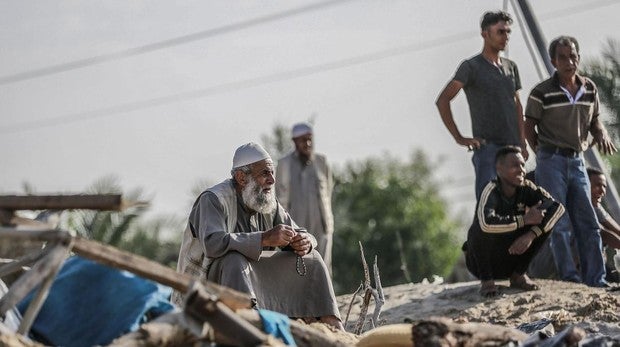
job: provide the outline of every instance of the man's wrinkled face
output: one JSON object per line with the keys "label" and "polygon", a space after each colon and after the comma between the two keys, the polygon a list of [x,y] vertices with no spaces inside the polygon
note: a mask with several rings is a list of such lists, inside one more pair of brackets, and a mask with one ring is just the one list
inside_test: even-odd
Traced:
{"label": "man's wrinkled face", "polygon": [[595,207],[600,205],[601,202],[606,193],[607,185],[606,177],[604,175],[594,174],[589,177],[591,186],[591,199],[592,203]]}
{"label": "man's wrinkled face", "polygon": [[493,48],[499,51],[503,51],[506,47],[511,33],[510,25],[504,21],[499,21],[498,23],[491,25],[486,29],[482,31],[482,35],[486,43]]}
{"label": "man's wrinkled face", "polygon": [[525,176],[525,161],[523,157],[520,153],[509,153],[502,159],[497,163],[496,168],[497,173],[500,178],[503,182],[515,187],[520,186],[523,184]]}
{"label": "man's wrinkled face", "polygon": [[308,157],[310,157],[312,153],[313,145],[313,135],[311,133],[303,135],[293,138],[293,143],[294,141],[296,151],[303,156]]}
{"label": "man's wrinkled face", "polygon": [[555,53],[555,57],[551,57],[551,61],[557,72],[560,78],[571,78],[576,74],[579,63],[580,57],[575,46],[572,42],[570,45],[566,45],[558,44]]}
{"label": "man's wrinkled face", "polygon": [[277,205],[274,186],[275,181],[274,174],[274,167],[273,163],[269,158],[251,165],[251,172],[245,175],[246,179],[245,185],[242,188],[242,198],[246,206],[255,211],[261,213],[266,214],[274,212]]}

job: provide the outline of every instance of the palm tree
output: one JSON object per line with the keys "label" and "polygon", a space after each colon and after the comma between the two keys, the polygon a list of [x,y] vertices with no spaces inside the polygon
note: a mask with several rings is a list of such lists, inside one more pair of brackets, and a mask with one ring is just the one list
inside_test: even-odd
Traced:
{"label": "palm tree", "polygon": [[276,161],[292,150],[292,144],[289,127],[286,126],[282,123],[277,122],[273,127],[271,134],[264,134],[261,136],[261,140],[264,147],[267,151],[272,157]]}
{"label": "palm tree", "polygon": [[[293,143],[291,140],[291,134],[290,127],[281,122],[276,122],[271,129],[271,133],[263,134],[261,136],[261,140],[262,144],[268,153],[271,155],[272,159],[276,161],[284,156],[294,148]],[[313,113],[306,121],[314,126],[317,115]]]}
{"label": "palm tree", "polygon": [[[601,102],[605,109],[602,113],[609,112],[607,121],[611,135],[614,137],[617,143],[620,138],[620,42],[610,38],[604,46],[602,50],[602,57],[597,59],[592,59],[583,65],[584,74],[591,78],[597,85]],[[604,157],[611,172],[611,177],[617,187],[620,183],[620,157],[615,155]]]}
{"label": "palm tree", "polygon": [[610,113],[611,119],[610,123],[617,138],[620,136],[620,41],[609,38],[602,51],[602,58],[589,61],[584,66],[584,73],[594,81],[598,87],[601,102],[607,108]]}
{"label": "palm tree", "polygon": [[[76,210],[67,212],[62,219],[61,227],[76,233],[81,236],[123,249],[169,266],[174,266],[180,243],[180,238],[166,239],[163,234],[172,231],[179,233],[183,228],[183,219],[176,216],[156,216],[148,220],[144,220],[144,214],[148,209],[148,203],[142,202],[148,199],[139,187],[123,194],[123,200],[133,202],[121,211],[106,211]],[[96,181],[91,187],[87,189],[87,193],[98,194],[121,194],[123,190],[116,176],[106,176]]]}

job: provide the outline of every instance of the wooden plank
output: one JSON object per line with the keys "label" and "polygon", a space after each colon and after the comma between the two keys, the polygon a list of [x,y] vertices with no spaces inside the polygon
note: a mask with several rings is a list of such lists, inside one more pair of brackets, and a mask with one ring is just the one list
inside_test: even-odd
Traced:
{"label": "wooden plank", "polygon": [[[23,335],[27,335],[42,306],[47,298],[52,285],[69,252],[71,246],[70,244],[66,246],[62,246],[62,252],[60,251],[52,258],[44,260],[51,262],[49,272],[28,306],[19,327],[17,332]],[[51,251],[55,252],[56,248]]]}
{"label": "wooden plank", "polygon": [[12,216],[7,224],[14,225],[16,229],[22,228],[20,229],[35,230],[48,230],[53,229],[57,226],[57,222],[44,222],[27,218],[20,217],[16,216]]}
{"label": "wooden plank", "polygon": [[79,195],[12,195],[0,196],[0,209],[11,210],[39,210],[50,209],[54,210],[75,209],[108,210],[119,211],[123,208],[121,194],[81,194]]}
{"label": "wooden plank", "polygon": [[172,269],[159,264],[141,256],[129,253],[107,245],[92,240],[88,240],[81,237],[75,237],[73,248],[74,252],[81,256],[115,268],[129,271],[135,274],[149,279],[170,287],[176,290],[184,292],[188,290],[193,280],[190,276],[185,275],[178,273]]}
{"label": "wooden plank", "polygon": [[0,265],[0,279],[15,272],[22,270],[24,266],[26,266],[37,261],[48,253],[49,249],[45,247],[45,249],[27,254],[17,259],[7,263]]}
{"label": "wooden plank", "polygon": [[67,232],[58,230],[20,230],[13,228],[0,227],[0,240],[39,241],[60,241],[68,243],[72,236]]}
{"label": "wooden plank", "polygon": [[268,336],[256,327],[239,316],[235,314],[232,310],[214,297],[201,286],[196,286],[192,292],[188,294],[185,310],[187,314],[200,322],[208,322],[217,333],[230,338],[233,346],[263,346],[268,339]]}

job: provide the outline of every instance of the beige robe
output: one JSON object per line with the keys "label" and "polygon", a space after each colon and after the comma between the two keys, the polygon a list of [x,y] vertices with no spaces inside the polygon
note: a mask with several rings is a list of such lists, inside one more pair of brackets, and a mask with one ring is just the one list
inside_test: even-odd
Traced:
{"label": "beige robe", "polygon": [[306,228],[317,240],[317,249],[322,256],[331,273],[333,233],[334,225],[331,202],[333,187],[333,175],[324,155],[314,154],[308,163],[302,163],[297,152],[293,152],[279,160],[276,173],[276,193],[280,203],[291,215],[300,226]]}

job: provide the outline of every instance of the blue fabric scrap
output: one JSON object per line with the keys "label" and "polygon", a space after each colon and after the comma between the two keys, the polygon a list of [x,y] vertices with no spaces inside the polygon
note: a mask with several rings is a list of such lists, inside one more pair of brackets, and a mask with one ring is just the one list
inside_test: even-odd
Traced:
{"label": "blue fabric scrap", "polygon": [[263,330],[267,333],[272,335],[280,339],[287,345],[292,346],[296,346],[295,341],[290,331],[290,324],[289,319],[287,316],[277,312],[261,309],[259,309],[258,312],[261,318],[263,326]]}

